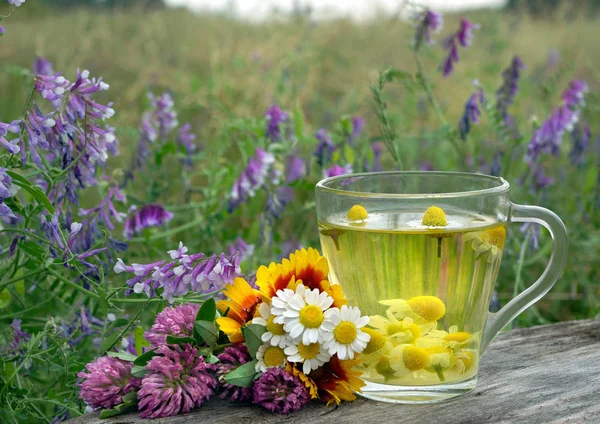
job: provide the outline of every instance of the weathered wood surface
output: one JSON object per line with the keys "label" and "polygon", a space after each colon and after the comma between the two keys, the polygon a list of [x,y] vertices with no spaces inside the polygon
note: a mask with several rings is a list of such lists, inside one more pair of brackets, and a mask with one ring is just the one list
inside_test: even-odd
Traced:
{"label": "weathered wood surface", "polygon": [[297,413],[286,416],[271,415],[257,407],[236,405],[216,400],[211,401],[191,413],[167,419],[141,420],[136,414],[124,415],[105,420],[98,419],[98,414],[91,414],[69,421],[74,424],[129,424],[150,423],[155,424],[210,423],[242,424],[249,423],[360,423],[364,424],[381,423],[470,423],[474,424],[491,423],[600,423],[600,320],[586,320],[518,330],[500,335],[491,345],[482,359],[477,388],[471,394],[443,403],[428,405],[396,405],[360,399],[355,402],[336,407],[313,405]]}

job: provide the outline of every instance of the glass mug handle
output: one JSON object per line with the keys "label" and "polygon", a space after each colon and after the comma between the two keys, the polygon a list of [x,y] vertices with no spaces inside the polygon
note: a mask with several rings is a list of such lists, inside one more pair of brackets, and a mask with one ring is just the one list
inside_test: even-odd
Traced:
{"label": "glass mug handle", "polygon": [[542,275],[536,282],[513,299],[496,313],[489,313],[482,338],[481,347],[482,352],[486,349],[495,336],[511,321],[546,294],[560,277],[566,264],[568,245],[568,238],[567,231],[562,221],[555,213],[543,207],[519,205],[511,203],[510,208],[509,222],[518,223],[525,223],[529,222],[543,225],[550,232],[552,239],[552,253],[548,264]]}

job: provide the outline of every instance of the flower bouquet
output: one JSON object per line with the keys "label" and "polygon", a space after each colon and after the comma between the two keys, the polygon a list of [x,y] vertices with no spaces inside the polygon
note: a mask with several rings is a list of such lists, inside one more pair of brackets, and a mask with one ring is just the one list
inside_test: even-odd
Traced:
{"label": "flower bouquet", "polygon": [[[353,369],[359,362],[354,356],[369,348],[370,334],[362,329],[370,320],[355,307],[349,307],[340,286],[328,282],[328,262],[315,248],[297,250],[281,262],[258,267],[255,285],[242,278],[235,278],[223,291],[224,299],[216,301],[211,297],[201,305],[186,303],[165,309],[157,314],[153,326],[143,335],[146,346],[138,356],[128,352],[109,352],[86,366],[87,370],[79,373],[80,396],[92,408],[102,410],[101,418],[138,410],[142,418],[159,418],[185,413],[200,406],[213,395],[234,402],[253,403],[275,413],[284,414],[300,410],[315,398],[329,405],[353,400],[364,385],[359,372]],[[177,260],[184,268],[193,258],[180,252]],[[116,267],[128,269],[120,260]]]}

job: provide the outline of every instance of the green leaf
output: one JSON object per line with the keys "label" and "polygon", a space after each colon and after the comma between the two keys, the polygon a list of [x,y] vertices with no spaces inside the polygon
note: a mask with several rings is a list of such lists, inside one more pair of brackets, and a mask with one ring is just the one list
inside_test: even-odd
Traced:
{"label": "green leaf", "polygon": [[257,373],[255,370],[255,365],[257,361],[256,359],[252,361],[242,365],[237,368],[228,374],[225,379],[229,384],[241,387],[250,387]]}
{"label": "green leaf", "polygon": [[121,359],[125,361],[132,362],[136,359],[136,356],[126,352],[107,352],[108,356],[117,358]]}
{"label": "green leaf", "polygon": [[120,337],[120,333],[119,332],[115,332],[105,338],[100,347],[100,352],[105,352],[114,346],[117,342]]}
{"label": "green leaf", "polygon": [[108,328],[110,330],[125,326],[130,322],[127,319],[123,318],[119,318],[112,322]]}
{"label": "green leaf", "polygon": [[176,344],[178,345],[192,343],[190,344],[195,344],[196,340],[194,338],[190,337],[177,337],[169,335],[166,338],[167,345],[168,344]]}
{"label": "green leaf", "polygon": [[217,310],[216,305],[214,298],[212,298],[205,301],[200,308],[196,316],[195,321],[214,321],[216,317]]}
{"label": "green leaf", "polygon": [[242,333],[244,337],[250,355],[254,358],[256,357],[256,353],[259,348],[263,343],[261,339],[262,335],[266,332],[266,327],[256,324],[249,324],[242,328]]}
{"label": "green leaf", "polygon": [[32,185],[30,181],[18,174],[11,171],[7,171],[7,173],[11,178],[13,183],[18,186],[22,188],[31,194],[38,203],[43,205],[50,214],[54,216],[55,210],[53,206],[47,197],[42,190],[38,187]]}
{"label": "green leaf", "polygon": [[134,365],[140,366],[144,366],[149,362],[152,357],[157,356],[156,349],[157,348],[150,350],[140,355],[133,361]]}
{"label": "green leaf", "polygon": [[10,302],[12,297],[8,289],[5,288],[5,289],[0,292],[0,309],[7,308],[10,304]]}
{"label": "green leaf", "polygon": [[398,81],[409,80],[413,80],[413,76],[411,73],[397,69],[388,69],[386,72],[388,81],[396,80]]}
{"label": "green leaf", "polygon": [[214,321],[215,320],[210,321],[200,320],[195,322],[194,327],[197,332],[202,339],[210,346],[214,346],[218,339],[219,331]]}
{"label": "green leaf", "polygon": [[149,371],[144,368],[146,367],[142,366],[138,366],[136,365],[132,368],[131,373],[134,377],[141,378],[145,376]]}
{"label": "green leaf", "polygon": [[20,241],[18,244],[21,249],[31,256],[41,261],[46,252],[41,248],[38,244],[31,241]]}
{"label": "green leaf", "polygon": [[131,402],[123,403],[114,407],[113,409],[106,409],[102,410],[100,414],[100,418],[103,419],[108,418],[127,413],[137,411],[137,401],[135,402]]}
{"label": "green leaf", "polygon": [[344,155],[346,159],[347,162],[351,164],[354,163],[355,159],[355,153],[353,149],[349,146],[347,144],[344,148]]}
{"label": "green leaf", "polygon": [[139,326],[135,328],[134,333],[134,338],[135,348],[138,355],[141,355],[144,347],[148,347],[151,345],[146,339],[144,336],[144,332],[143,328]]}
{"label": "green leaf", "polygon": [[219,362],[219,360],[217,356],[211,354],[206,358],[206,362],[208,362],[210,364],[214,364]]}

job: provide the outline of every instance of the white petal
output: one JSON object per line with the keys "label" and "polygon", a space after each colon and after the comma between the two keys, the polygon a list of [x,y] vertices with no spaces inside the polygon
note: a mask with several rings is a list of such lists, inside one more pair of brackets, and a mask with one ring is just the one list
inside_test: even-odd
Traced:
{"label": "white petal", "polygon": [[355,321],[355,323],[356,327],[360,328],[363,327],[369,323],[369,317],[367,316],[363,316]]}

